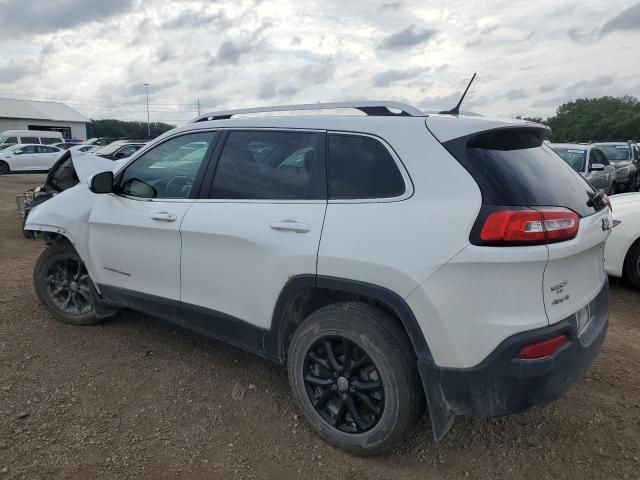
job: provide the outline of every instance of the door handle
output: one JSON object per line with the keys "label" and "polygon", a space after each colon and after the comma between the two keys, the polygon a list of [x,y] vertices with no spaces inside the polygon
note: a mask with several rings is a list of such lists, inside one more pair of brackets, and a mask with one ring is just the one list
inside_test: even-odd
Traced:
{"label": "door handle", "polygon": [[168,212],[158,212],[156,213],[151,215],[151,219],[159,221],[172,222],[176,221],[177,217],[173,214]]}
{"label": "door handle", "polygon": [[311,226],[307,224],[294,221],[295,220],[284,220],[280,222],[275,222],[270,224],[270,228],[277,231],[290,231],[298,233],[305,233],[311,231]]}

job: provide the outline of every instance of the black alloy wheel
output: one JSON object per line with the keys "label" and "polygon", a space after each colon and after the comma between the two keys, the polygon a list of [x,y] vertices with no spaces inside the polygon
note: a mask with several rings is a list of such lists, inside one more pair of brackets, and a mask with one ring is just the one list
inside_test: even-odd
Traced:
{"label": "black alloy wheel", "polygon": [[50,265],[46,275],[46,284],[47,292],[52,303],[62,311],[68,314],[77,315],[87,314],[93,310],[93,305],[91,295],[89,275],[84,265],[79,259],[71,258],[65,258],[56,261]]}
{"label": "black alloy wheel", "polygon": [[363,433],[374,427],[378,422],[384,410],[385,397],[383,383],[377,368],[367,353],[353,342],[345,338],[334,336],[326,336],[315,342],[305,355],[304,380],[307,394],[316,411],[329,425],[345,433]]}

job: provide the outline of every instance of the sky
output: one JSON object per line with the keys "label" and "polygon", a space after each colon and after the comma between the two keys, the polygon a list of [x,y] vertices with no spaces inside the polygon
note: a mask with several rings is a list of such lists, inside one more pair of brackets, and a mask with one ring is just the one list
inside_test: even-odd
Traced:
{"label": "sky", "polygon": [[427,111],[453,108],[473,72],[478,74],[462,109],[493,116],[550,116],[561,103],[574,99],[601,96],[640,95],[640,2],[632,0],[508,0],[445,1],[417,0],[233,0],[99,0],[0,0],[0,97],[60,101],[93,119],[109,118],[146,121],[145,83],[149,84],[150,120],[180,125],[196,116],[198,99],[202,112],[254,106],[357,100],[400,100]]}

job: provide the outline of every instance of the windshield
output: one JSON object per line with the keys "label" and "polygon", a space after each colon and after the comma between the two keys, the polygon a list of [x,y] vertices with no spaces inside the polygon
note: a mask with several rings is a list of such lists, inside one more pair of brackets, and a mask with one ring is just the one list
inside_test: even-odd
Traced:
{"label": "windshield", "polygon": [[627,161],[631,160],[631,152],[630,148],[628,144],[609,145],[603,144],[596,144],[604,152],[607,157],[609,161],[614,163]]}
{"label": "windshield", "polygon": [[569,148],[551,147],[553,151],[559,155],[567,164],[577,172],[583,172],[585,167],[586,154],[586,150],[575,149]]}

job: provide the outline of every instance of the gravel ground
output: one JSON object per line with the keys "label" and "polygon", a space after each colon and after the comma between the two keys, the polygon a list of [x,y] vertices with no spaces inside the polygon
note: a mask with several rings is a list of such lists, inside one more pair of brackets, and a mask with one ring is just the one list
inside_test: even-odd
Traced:
{"label": "gravel ground", "polygon": [[432,441],[427,420],[418,423],[414,433],[399,450],[385,457],[365,459],[352,457],[323,443],[307,427],[292,406],[285,370],[246,353],[133,312],[125,312],[97,327],[70,327],[51,320],[37,301],[32,288],[32,267],[44,244],[23,239],[13,205],[15,195],[40,182],[42,175],[12,175],[0,177],[0,446],[0,479],[174,478],[301,478],[392,479],[427,478],[640,478],[640,293],[614,280],[611,292],[610,329],[602,352],[582,382],[554,404],[519,415],[495,419],[458,419],[450,434],[440,443]]}

